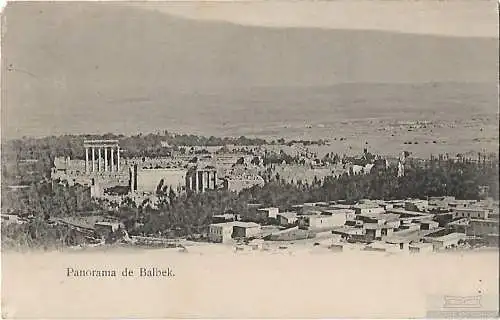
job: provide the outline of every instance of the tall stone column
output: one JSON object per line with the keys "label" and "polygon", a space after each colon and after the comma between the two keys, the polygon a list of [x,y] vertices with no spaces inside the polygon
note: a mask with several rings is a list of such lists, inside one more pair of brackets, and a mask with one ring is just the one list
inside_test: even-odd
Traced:
{"label": "tall stone column", "polygon": [[135,188],[136,182],[135,184],[136,179],[135,170],[134,171],[134,166],[132,166],[129,168],[130,176],[130,190],[133,194],[134,191],[136,191]]}
{"label": "tall stone column", "polygon": [[198,192],[199,190],[199,179],[198,170],[195,170],[195,191]]}
{"label": "tall stone column", "polygon": [[106,147],[104,147],[104,171],[108,171],[108,148]]}
{"label": "tall stone column", "polygon": [[110,171],[113,172],[114,170],[114,163],[113,148],[110,148],[110,154],[111,152],[110,159],[111,160],[110,167]]}
{"label": "tall stone column", "polygon": [[85,147],[85,172],[88,173],[89,169],[89,152],[88,147]]}
{"label": "tall stone column", "polygon": [[201,171],[200,173],[201,179],[201,192],[205,192],[205,181],[204,177],[205,175],[205,171]]}
{"label": "tall stone column", "polygon": [[206,171],[206,187],[207,189],[211,189],[210,184],[210,171]]}
{"label": "tall stone column", "polygon": [[117,171],[120,171],[120,149],[118,145],[117,150]]}
{"label": "tall stone column", "polygon": [[92,172],[95,172],[95,147],[92,147]]}
{"label": "tall stone column", "polygon": [[102,171],[101,158],[101,149],[103,148],[99,147],[98,148],[98,171],[100,172]]}

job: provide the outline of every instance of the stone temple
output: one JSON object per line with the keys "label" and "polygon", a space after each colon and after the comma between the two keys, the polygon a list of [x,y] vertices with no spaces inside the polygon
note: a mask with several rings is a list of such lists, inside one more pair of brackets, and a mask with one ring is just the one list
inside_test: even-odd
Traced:
{"label": "stone temple", "polygon": [[217,170],[213,164],[189,163],[188,159],[158,158],[149,159],[143,158],[124,158],[118,140],[84,140],[85,156],[84,160],[65,157],[56,157],[51,174],[52,180],[66,183],[70,185],[79,184],[91,187],[91,193],[93,197],[103,197],[105,190],[115,187],[125,190],[131,195],[155,194],[159,192],[168,192],[172,190],[177,194],[190,190],[194,192],[203,192],[216,189],[220,187]]}
{"label": "stone temple", "polygon": [[[120,148],[118,144],[118,140],[84,140],[85,154],[85,173],[106,172],[120,172]],[[108,151],[109,153],[109,159],[108,156]]]}

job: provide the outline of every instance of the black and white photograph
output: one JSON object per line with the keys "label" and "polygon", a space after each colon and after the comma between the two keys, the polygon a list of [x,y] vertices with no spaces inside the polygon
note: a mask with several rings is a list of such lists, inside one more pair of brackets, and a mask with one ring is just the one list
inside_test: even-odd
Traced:
{"label": "black and white photograph", "polygon": [[1,319],[398,319],[414,319],[499,318],[499,44],[498,1],[478,0],[336,1],[316,0],[232,1],[10,1],[2,5],[1,34]]}

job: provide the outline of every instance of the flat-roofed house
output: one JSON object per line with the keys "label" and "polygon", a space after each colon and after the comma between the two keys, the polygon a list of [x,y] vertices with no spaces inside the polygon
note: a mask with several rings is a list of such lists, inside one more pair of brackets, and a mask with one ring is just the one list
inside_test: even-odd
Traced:
{"label": "flat-roofed house", "polygon": [[376,223],[363,223],[363,228],[365,232],[365,238],[367,241],[380,240],[382,239],[382,236],[390,236],[392,233],[394,228],[390,227],[383,226]]}
{"label": "flat-roofed house", "polygon": [[275,241],[289,241],[307,239],[313,238],[317,235],[312,231],[300,229],[296,225],[295,227],[289,228],[275,232],[265,237],[265,239]]}
{"label": "flat-roofed house", "polygon": [[292,206],[293,210],[297,212],[300,215],[313,215],[317,214],[321,212],[321,210],[329,208],[329,204],[325,202],[308,202],[310,203],[306,203]]}
{"label": "flat-roofed house", "polygon": [[296,223],[298,219],[297,217],[297,213],[295,212],[280,212],[282,213],[278,213],[277,218],[279,225],[283,226],[287,226],[292,225]]}
{"label": "flat-roofed house", "polygon": [[410,231],[414,231],[421,230],[421,228],[420,224],[414,223],[410,221],[403,221],[399,227],[400,230]]}
{"label": "flat-roofed house", "polygon": [[11,214],[1,214],[1,218],[2,222],[3,225],[16,224],[21,224],[23,223],[19,216]]}
{"label": "flat-roofed house", "polygon": [[446,228],[451,231],[454,232],[469,234],[470,224],[470,220],[467,218],[460,218],[462,219],[455,220],[450,222],[446,224]]}
{"label": "flat-roofed house", "polygon": [[305,215],[299,217],[299,228],[308,230],[317,231],[324,231],[331,230],[337,227],[344,225],[346,221],[346,212],[338,212],[340,213],[325,215],[326,214],[312,215]]}
{"label": "flat-roofed house", "polygon": [[439,224],[437,221],[429,220],[422,220],[424,221],[420,221],[420,229],[423,230],[431,230],[439,228]]}
{"label": "flat-roofed house", "polygon": [[352,209],[345,209],[329,208],[331,209],[327,209],[321,210],[321,214],[324,215],[344,215],[346,219],[347,220],[351,220],[355,219],[356,213],[355,215],[355,211]]}
{"label": "flat-roofed house", "polygon": [[466,239],[466,235],[462,233],[451,233],[446,235],[437,237],[424,237],[424,241],[430,243],[434,244],[433,245],[434,250],[437,251],[453,247],[458,245],[460,241],[462,241]]}
{"label": "flat-roofed house", "polygon": [[406,200],[405,203],[405,210],[412,211],[423,212],[427,210],[429,206],[429,201],[427,200],[416,199],[412,199],[410,200]]}
{"label": "flat-roofed house", "polygon": [[365,231],[364,229],[360,227],[344,225],[344,226],[337,227],[332,230],[332,234],[340,235],[342,239],[345,239],[349,241],[365,241]]}
{"label": "flat-roofed house", "polygon": [[453,210],[454,214],[454,218],[468,218],[483,219],[487,219],[488,217],[489,210],[487,209],[482,208],[478,207],[470,207],[468,208],[457,208]]}
{"label": "flat-roofed house", "polygon": [[242,218],[241,217],[239,214],[235,213],[223,213],[225,214],[221,214],[212,216],[212,223],[220,223],[227,222],[238,221]]}
{"label": "flat-roofed house", "polygon": [[467,233],[471,235],[479,236],[496,235],[498,236],[499,232],[499,221],[497,220],[485,219],[470,219],[468,231]]}
{"label": "flat-roofed house", "polygon": [[441,208],[448,208],[448,204],[451,202],[455,201],[455,197],[453,196],[441,196],[439,197],[429,197],[429,205],[434,207]]}
{"label": "flat-roofed house", "polygon": [[363,251],[369,251],[388,252],[392,252],[397,251],[397,249],[396,245],[391,244],[384,242],[379,241],[375,241],[367,245],[363,248]]}
{"label": "flat-roofed house", "polygon": [[118,222],[114,222],[103,221],[99,222],[96,222],[94,225],[95,232],[100,236],[105,238],[109,236],[112,233],[117,231],[121,226],[122,225]]}
{"label": "flat-roofed house", "polygon": [[261,227],[259,224],[252,222],[242,222],[238,221],[233,223],[233,227],[232,238],[248,238],[255,237],[259,235],[261,231]]}
{"label": "flat-roofed house", "polygon": [[399,236],[389,236],[384,239],[384,241],[387,243],[394,245],[396,245],[400,250],[409,251],[409,245],[412,241],[413,240],[409,237]]}
{"label": "flat-roofed house", "polygon": [[404,208],[405,204],[404,200],[389,200],[387,201],[383,201],[385,202],[381,205],[387,210],[388,209],[391,209]]}
{"label": "flat-roofed house", "polygon": [[376,214],[385,213],[385,208],[375,203],[370,203],[366,204],[359,204],[352,206],[352,209],[354,209],[356,214]]}
{"label": "flat-roofed house", "polygon": [[224,222],[226,223],[221,223],[211,224],[209,227],[209,241],[219,243],[226,243],[230,241],[231,241],[233,230],[233,226],[235,222]]}
{"label": "flat-roofed house", "polygon": [[403,241],[396,239],[392,239],[394,240],[384,241],[375,241],[371,243],[364,248],[364,250],[377,251],[383,251],[391,253],[395,253],[408,252],[408,246],[409,246],[408,242]]}
{"label": "flat-roofed house", "polygon": [[271,218],[272,219],[276,219],[279,211],[279,208],[275,207],[269,207],[267,208],[260,208],[257,210],[258,212],[259,217],[262,219],[267,219]]}
{"label": "flat-roofed house", "polygon": [[411,243],[409,246],[409,252],[412,253],[428,253],[433,251],[433,246],[431,243],[415,242],[416,243]]}
{"label": "flat-roofed house", "polygon": [[360,214],[356,216],[356,220],[362,221],[364,223],[374,223],[383,226],[389,227],[394,229],[400,227],[400,223],[401,223],[398,215],[396,214],[375,214],[372,213],[368,214]]}

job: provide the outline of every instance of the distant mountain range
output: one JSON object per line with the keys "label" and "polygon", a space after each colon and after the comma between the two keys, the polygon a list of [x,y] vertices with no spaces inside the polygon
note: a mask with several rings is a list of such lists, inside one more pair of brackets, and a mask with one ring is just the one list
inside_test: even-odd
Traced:
{"label": "distant mountain range", "polygon": [[91,3],[66,4],[58,3],[9,3],[4,16],[5,31],[2,52],[4,78],[2,82],[2,136],[13,136],[117,131],[126,133],[178,127],[202,133],[207,126],[215,133],[217,127],[234,119],[246,121],[249,126],[258,126],[257,121],[284,121],[311,116],[317,117],[334,110],[348,118],[352,112],[339,111],[357,107],[360,115],[376,112],[385,101],[391,101],[390,106],[403,106],[409,110],[460,108],[466,113],[469,107],[496,113],[498,70],[498,39],[433,36],[371,31],[249,27],[222,22],[188,20],[149,10],[118,5]]}

